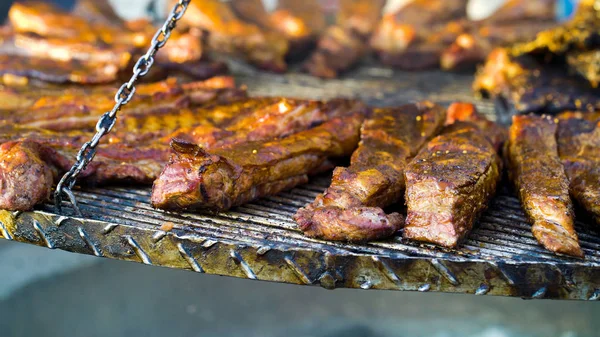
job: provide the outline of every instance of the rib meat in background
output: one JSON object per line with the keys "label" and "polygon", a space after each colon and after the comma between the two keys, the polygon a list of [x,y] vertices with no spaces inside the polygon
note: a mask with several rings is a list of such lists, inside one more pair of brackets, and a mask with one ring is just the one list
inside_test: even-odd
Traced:
{"label": "rib meat in background", "polygon": [[339,8],[335,24],[327,28],[318,40],[316,49],[305,63],[303,68],[312,75],[323,78],[334,78],[357,64],[368,52],[368,41],[379,20],[385,1],[381,0],[340,0]]}

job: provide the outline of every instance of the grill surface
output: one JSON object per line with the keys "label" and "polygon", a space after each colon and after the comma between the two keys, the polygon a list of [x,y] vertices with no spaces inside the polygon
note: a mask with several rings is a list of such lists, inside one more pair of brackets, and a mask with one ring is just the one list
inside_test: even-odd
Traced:
{"label": "grill surface", "polygon": [[[42,205],[33,212],[14,212],[0,211],[0,235],[7,239],[104,257],[135,261],[149,264],[245,278],[302,284],[318,284],[326,288],[340,287],[454,292],[516,296],[527,298],[600,299],[600,237],[584,222],[578,222],[581,245],[586,255],[585,261],[552,255],[536,244],[518,201],[505,185],[461,249],[449,250],[403,240],[399,237],[390,240],[365,244],[351,244],[321,241],[304,237],[291,218],[297,209],[309,202],[328,185],[329,177],[319,177],[304,186],[222,213],[176,214],[154,210],[149,203],[150,188],[87,188],[76,191],[84,216],[76,219],[65,202],[65,214],[59,215],[51,204]],[[437,72],[425,73],[394,73],[389,70],[363,66],[346,79],[323,81],[295,73],[282,76],[251,72],[247,69],[235,67],[239,82],[247,84],[252,95],[280,95],[310,98],[358,97],[373,105],[397,105],[426,98],[444,104],[457,100],[474,101],[469,89],[472,77]],[[504,123],[509,116],[495,116],[491,102],[475,101],[483,113]]]}

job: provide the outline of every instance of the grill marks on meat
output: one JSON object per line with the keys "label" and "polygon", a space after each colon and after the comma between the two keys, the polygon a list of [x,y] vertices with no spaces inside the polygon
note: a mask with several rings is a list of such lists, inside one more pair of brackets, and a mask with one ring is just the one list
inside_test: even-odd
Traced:
{"label": "grill marks on meat", "polygon": [[275,193],[306,181],[308,173],[320,167],[328,158],[349,155],[358,143],[359,129],[363,115],[357,114],[333,119],[317,127],[282,138],[268,141],[243,143],[237,146],[218,149],[214,149],[209,152],[194,144],[173,142],[172,146],[175,153],[159,177],[154,183],[151,201],[155,207],[167,209],[196,209],[201,208],[219,210],[225,210],[270,193]]}
{"label": "grill marks on meat", "polygon": [[325,30],[317,43],[317,48],[311,55],[304,65],[304,69],[312,75],[323,78],[333,78],[357,64],[362,57],[368,52],[368,40],[376,26],[381,14],[385,1],[379,0],[342,0],[336,23]]}
{"label": "grill marks on meat", "polygon": [[566,113],[558,116],[559,121],[557,138],[558,142],[558,152],[565,169],[566,174],[570,182],[570,193],[573,198],[590,213],[598,224],[600,224],[600,114],[596,113],[576,114]]}
{"label": "grill marks on meat", "polygon": [[348,168],[339,167],[335,169],[331,185],[324,193],[319,195],[314,202],[299,210],[294,217],[300,228],[307,236],[330,240],[353,241],[366,241],[387,237],[394,234],[403,224],[403,217],[397,213],[387,214],[381,209],[399,201],[404,189],[404,170],[409,159],[414,156],[420,147],[440,130],[444,123],[445,117],[444,109],[429,102],[424,102],[395,108],[375,109],[371,117],[365,120],[361,129],[361,142],[352,155],[351,164]]}
{"label": "grill marks on meat", "polygon": [[581,110],[594,111],[600,108],[600,99],[595,88],[585,81],[578,77],[569,75],[565,69],[553,66],[543,66],[531,56],[527,55],[512,57],[507,49],[499,48],[489,54],[485,64],[477,74],[473,85],[473,89],[484,94],[505,100],[516,112],[521,113],[536,112],[555,113],[567,110]]}
{"label": "grill marks on meat", "polygon": [[[228,4],[215,0],[198,0],[190,3],[186,15],[180,20],[183,25],[203,30],[207,34],[208,48],[217,51],[242,57],[252,64],[262,69],[277,72],[282,72],[288,69],[284,59],[289,47],[288,42],[280,34],[261,30],[258,26],[244,22],[238,18]],[[177,1],[169,1],[173,4]]]}
{"label": "grill marks on meat", "polygon": [[532,231],[535,238],[547,249],[553,252],[579,257],[583,256],[574,227],[574,218],[573,207],[569,194],[569,182],[557,151],[556,135],[557,127],[556,123],[548,117],[528,115],[513,117],[513,123],[509,132],[509,141],[507,149],[507,160],[511,169],[510,174],[526,214],[532,225]]}
{"label": "grill marks on meat", "polygon": [[505,132],[499,126],[477,114],[473,106],[469,104],[455,104],[449,108],[449,121],[454,121],[425,146],[410,163],[405,171],[407,213],[406,226],[403,233],[404,238],[428,242],[451,248],[456,247],[472,229],[477,218],[487,207],[488,203],[494,195],[501,176],[501,159],[497,152],[505,137]]}

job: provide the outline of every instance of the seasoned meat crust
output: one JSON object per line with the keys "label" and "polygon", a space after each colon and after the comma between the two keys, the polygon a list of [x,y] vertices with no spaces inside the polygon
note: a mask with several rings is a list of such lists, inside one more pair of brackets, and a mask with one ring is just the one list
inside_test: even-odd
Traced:
{"label": "seasoned meat crust", "polygon": [[154,183],[151,200],[153,206],[169,210],[200,209],[226,210],[265,195],[276,193],[307,181],[307,174],[322,166],[328,158],[349,155],[358,143],[359,129],[363,117],[360,113],[349,116],[336,118],[314,128],[296,133],[284,138],[258,142],[250,142],[228,147],[206,151],[197,145],[173,141],[172,146],[175,153],[159,177]]}
{"label": "seasoned meat crust", "polygon": [[541,245],[553,252],[579,257],[583,256],[574,227],[574,216],[573,207],[569,194],[569,182],[564,168],[558,155],[556,139],[557,125],[552,119],[546,116],[523,115],[513,117],[513,123],[509,132],[509,140],[507,148],[507,160],[509,164],[511,177],[519,196],[523,208],[532,226],[533,235]]}
{"label": "seasoned meat crust", "polygon": [[592,215],[596,222],[600,226],[600,113],[565,113],[558,116],[559,121],[558,130],[558,152],[570,182],[570,194],[578,203]]}
{"label": "seasoned meat crust", "polygon": [[312,203],[299,210],[294,217],[300,228],[307,236],[331,240],[354,241],[374,240],[392,235],[403,225],[403,217],[398,213],[387,214],[381,209],[399,201],[404,189],[403,173],[409,159],[413,157],[422,145],[442,128],[445,120],[445,109],[428,101],[394,108],[375,109],[372,116],[365,121],[361,129],[361,140],[351,159],[351,165],[347,168],[339,167],[334,170],[331,186]]}
{"label": "seasoned meat crust", "polygon": [[477,218],[487,207],[488,203],[494,195],[501,176],[501,159],[497,152],[505,138],[505,133],[501,127],[479,115],[471,104],[456,103],[450,107],[448,117],[451,124],[444,128],[440,135],[431,140],[410,163],[405,171],[406,183],[406,203],[408,208],[404,238],[428,242],[451,248],[456,247],[472,229]]}

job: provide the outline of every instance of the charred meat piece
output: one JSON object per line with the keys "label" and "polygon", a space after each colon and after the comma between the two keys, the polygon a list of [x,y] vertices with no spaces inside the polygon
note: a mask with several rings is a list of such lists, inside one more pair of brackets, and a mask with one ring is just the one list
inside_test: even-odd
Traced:
{"label": "charred meat piece", "polygon": [[473,89],[486,95],[502,99],[517,113],[539,112],[550,113],[556,113],[568,110],[579,110],[594,111],[600,109],[600,98],[596,90],[586,81],[577,76],[569,75],[566,69],[559,66],[542,65],[535,59],[527,54],[517,57],[511,57],[506,49],[499,48],[490,53],[483,67],[478,71],[473,85]]}
{"label": "charred meat piece", "polygon": [[285,138],[262,142],[243,143],[237,146],[213,150],[209,152],[194,144],[173,142],[172,146],[175,153],[153,186],[151,202],[156,207],[166,209],[204,209],[225,210],[268,194],[273,194],[306,181],[308,173],[318,168],[330,157],[339,157],[350,154],[358,142],[360,125],[362,121],[362,115],[357,115],[333,119],[315,128],[290,135]]}
{"label": "charred meat piece", "polygon": [[577,52],[570,53],[567,57],[567,63],[570,68],[583,77],[590,83],[592,87],[597,88],[600,81],[600,50],[595,50],[591,51]]}
{"label": "charred meat piece", "polygon": [[532,232],[537,241],[547,249],[553,252],[579,257],[584,257],[574,227],[574,216],[573,207],[569,194],[569,182],[557,151],[556,135],[557,125],[551,118],[544,116],[522,115],[513,117],[513,123],[509,132],[509,142],[507,148],[507,159],[510,169],[509,173],[517,191],[524,211],[532,225]]}
{"label": "charred meat piece", "polygon": [[570,193],[573,198],[590,213],[598,224],[600,224],[600,113],[587,113],[574,115],[570,113],[566,113],[558,116],[559,121],[558,130],[558,152],[570,182]]}
{"label": "charred meat piece", "polygon": [[501,176],[501,159],[497,152],[505,137],[505,130],[477,113],[472,104],[453,104],[449,109],[449,120],[454,122],[443,129],[441,134],[430,141],[409,164],[405,172],[407,215],[403,238],[433,243],[445,247],[454,248],[466,237],[473,227],[476,220],[487,207],[488,203],[494,195]]}
{"label": "charred meat piece", "polygon": [[385,2],[381,0],[341,0],[336,24],[326,29],[317,43],[317,48],[304,64],[304,69],[314,76],[325,78],[334,78],[355,65],[368,52],[368,40],[380,17]]}
{"label": "charred meat piece", "polygon": [[288,58],[296,58],[310,47],[315,41],[319,32],[324,28],[325,22],[324,14],[316,0],[299,1],[293,0],[283,1],[279,1],[277,8],[274,12],[267,12],[261,0],[237,0],[231,2],[232,7],[236,14],[242,19],[258,26],[262,29],[268,31],[276,32],[282,35],[290,44],[290,48]]}
{"label": "charred meat piece", "polygon": [[266,32],[253,24],[245,23],[237,17],[228,4],[217,0],[198,0],[190,3],[186,15],[182,18],[181,23],[189,27],[200,29],[207,34],[208,48],[217,51],[242,57],[252,64],[262,69],[277,72],[282,72],[288,69],[284,59],[289,47],[288,42],[279,33]]}
{"label": "charred meat piece", "polygon": [[299,210],[294,217],[300,228],[307,236],[330,240],[353,241],[365,241],[379,239],[393,235],[403,224],[403,218],[399,213],[386,214],[382,208],[397,202],[401,199],[404,188],[404,170],[410,158],[414,156],[422,145],[432,137],[443,127],[445,119],[444,109],[429,102],[422,102],[395,108],[375,109],[371,117],[366,119],[361,129],[361,140],[351,159],[351,165],[347,168],[341,167],[335,168],[331,185],[324,193],[319,195],[314,202]]}

